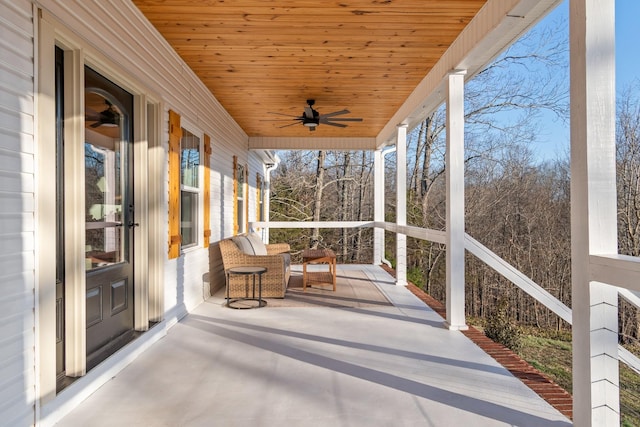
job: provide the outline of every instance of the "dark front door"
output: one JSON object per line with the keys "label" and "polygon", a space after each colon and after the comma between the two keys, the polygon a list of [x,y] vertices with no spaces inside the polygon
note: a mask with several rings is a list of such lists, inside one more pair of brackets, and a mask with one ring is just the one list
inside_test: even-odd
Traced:
{"label": "dark front door", "polygon": [[133,99],[132,95],[88,67],[85,67],[85,219],[86,314],[87,370],[91,368],[128,342],[133,335],[134,321],[133,286],[133,232],[134,222],[132,154],[133,135],[132,122]]}

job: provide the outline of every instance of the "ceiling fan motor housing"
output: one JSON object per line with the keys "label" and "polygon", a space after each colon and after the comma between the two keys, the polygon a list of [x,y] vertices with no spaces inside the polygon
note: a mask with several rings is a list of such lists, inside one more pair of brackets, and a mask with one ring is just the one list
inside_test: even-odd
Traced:
{"label": "ceiling fan motor housing", "polygon": [[302,115],[303,119],[303,125],[310,128],[310,130],[315,130],[315,127],[319,125],[319,114],[313,107],[314,103],[315,105],[315,100],[311,99],[307,100],[308,107],[306,107]]}

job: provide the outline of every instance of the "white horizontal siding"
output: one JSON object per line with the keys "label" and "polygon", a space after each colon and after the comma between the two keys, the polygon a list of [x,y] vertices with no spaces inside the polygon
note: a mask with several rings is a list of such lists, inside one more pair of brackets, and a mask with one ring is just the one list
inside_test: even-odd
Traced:
{"label": "white horizontal siding", "polygon": [[248,220],[254,223],[257,219],[257,180],[256,175],[259,174],[264,182],[264,170],[262,158],[253,151],[249,153],[248,159],[249,169],[249,177],[248,181],[249,187],[249,211]]}
{"label": "white horizontal siding", "polygon": [[[33,214],[29,212],[22,212],[18,213],[14,212],[10,213],[4,213],[0,212],[0,230],[15,230],[14,233],[20,233],[27,236],[34,231],[34,223]],[[10,245],[2,245],[0,248],[0,254],[7,253],[4,251],[10,250]],[[12,234],[8,232],[5,236],[9,236]]]}
{"label": "white horizontal siding", "polygon": [[2,79],[0,79],[0,103],[5,111],[24,111],[30,109],[30,105],[33,101],[32,93],[33,89],[33,84],[31,76],[16,72],[10,68],[8,63],[0,61],[0,75],[2,75]]}
{"label": "white horizontal siding", "polygon": [[0,128],[5,132],[24,133],[29,135],[33,134],[34,127],[33,122],[32,110],[28,113],[11,109],[4,106],[0,105]]}
{"label": "white horizontal siding", "polygon": [[[210,194],[210,205],[211,227],[211,241],[218,241],[222,239],[224,235],[223,224],[223,215],[221,207],[223,204],[223,197],[222,184],[225,179],[219,165],[216,165],[211,171],[210,177],[212,190]],[[212,164],[218,160],[219,163],[218,156],[212,156]]]}
{"label": "white horizontal siding", "polygon": [[33,154],[16,151],[10,150],[12,149],[6,150],[0,148],[0,170],[7,172],[18,173],[22,172],[31,174],[34,173],[34,158]]}
{"label": "white horizontal siding", "polygon": [[[132,3],[119,1],[58,1],[46,0],[39,3],[49,12],[78,35],[96,48],[98,55],[87,52],[87,63],[97,69],[109,68],[109,63],[102,58],[110,60],[120,68],[115,71],[139,80],[152,97],[157,97],[163,102],[161,144],[163,150],[167,151],[168,119],[168,110],[174,110],[186,121],[211,137],[213,152],[211,159],[212,170],[211,179],[211,240],[215,241],[232,233],[233,224],[232,183],[232,161],[234,155],[246,163],[248,137],[233,120],[209,91],[150,24]],[[168,319],[178,318],[203,300],[203,276],[209,269],[208,249],[191,249],[175,260],[166,260],[164,265],[165,301],[165,311]],[[167,224],[166,210],[162,210],[162,223]],[[126,82],[119,82],[116,77],[115,81],[126,88]],[[165,178],[167,174],[166,165],[163,165]],[[168,191],[164,183],[163,193]]]}
{"label": "white horizontal siding", "polygon": [[[40,0],[37,5],[74,33],[72,38],[78,37],[91,47],[83,50],[88,65],[107,75],[128,91],[145,93],[150,102],[158,102],[162,108],[161,121],[160,147],[166,155],[168,140],[168,110],[174,110],[186,121],[211,137],[212,148],[211,165],[211,242],[233,234],[233,155],[237,156],[242,165],[248,162],[248,137],[229,115],[215,98],[131,2],[119,0]],[[33,191],[33,140],[22,136],[33,134],[33,122],[26,120],[33,109],[31,76],[23,70],[29,70],[30,53],[16,59],[17,69],[9,69],[12,62],[0,60],[0,73],[11,75],[17,86],[6,84],[0,77],[0,132],[12,136],[10,145],[0,147],[0,193],[22,207],[22,213],[32,212],[34,204]],[[209,252],[206,248],[190,249],[175,260],[163,259],[165,319],[172,322],[203,301],[203,276],[209,269]],[[0,205],[0,227],[14,226],[22,222],[21,232],[6,236],[22,247],[21,256],[38,249],[28,244],[29,233],[33,228],[33,216],[6,210]],[[163,172],[161,188],[163,208],[158,209],[165,227],[160,233],[165,241],[168,233],[166,203],[168,172],[165,158],[160,166]],[[13,31],[12,37],[19,39],[22,34],[34,35],[31,29],[19,23]],[[12,161],[20,162],[24,167],[3,171],[2,164],[10,165]],[[254,186],[257,165],[253,160],[250,167],[250,183]],[[8,126],[1,130],[4,119]],[[254,188],[249,197],[256,197]],[[0,250],[0,269],[3,254]],[[16,55],[24,51],[16,49]]]}
{"label": "white horizontal siding", "polygon": [[[0,190],[0,215],[25,215],[33,218],[34,207],[35,205],[34,199],[34,195],[29,193],[8,193]],[[0,225],[0,232],[5,230],[4,226]]]}
{"label": "white horizontal siding", "polygon": [[33,193],[34,188],[33,173],[19,173],[8,171],[4,171],[0,169],[0,192],[12,192]]}
{"label": "white horizontal siding", "polygon": [[[15,254],[17,250],[21,250],[20,255],[25,258],[23,265],[31,265],[29,258],[33,258],[33,252],[35,249],[33,235],[33,230],[20,231],[20,228],[16,228],[14,232],[4,232],[0,237],[3,241],[3,243],[0,247],[0,258],[6,256],[16,256]],[[27,221],[27,227],[29,227],[29,221]],[[0,260],[0,266],[2,263]]]}
{"label": "white horizontal siding", "polygon": [[35,267],[34,206],[34,106],[33,25],[31,3],[27,1],[0,0],[0,282],[2,286],[0,303],[0,425],[30,426],[34,421],[35,383],[34,286]]}
{"label": "white horizontal siding", "polygon": [[1,0],[0,5],[1,10],[0,19],[3,23],[2,27],[6,26],[17,29],[28,37],[33,35],[32,5],[30,0]]}
{"label": "white horizontal siding", "polygon": [[[234,217],[233,216],[234,207],[233,192],[233,156],[237,156],[239,164],[247,165],[247,154],[246,147],[232,144],[225,144],[219,141],[212,141],[213,155],[211,160],[212,170],[211,178],[212,184],[211,199],[212,207],[211,211],[212,231],[212,241],[217,241],[230,236],[233,234]],[[254,197],[254,195],[250,193],[250,197]]]}

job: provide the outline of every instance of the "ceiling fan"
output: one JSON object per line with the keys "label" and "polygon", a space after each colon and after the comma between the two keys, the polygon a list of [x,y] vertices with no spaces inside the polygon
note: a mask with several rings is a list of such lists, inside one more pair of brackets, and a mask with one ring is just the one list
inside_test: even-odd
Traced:
{"label": "ceiling fan", "polygon": [[351,112],[346,109],[326,114],[321,114],[313,108],[316,100],[310,99],[305,102],[309,105],[305,107],[301,116],[293,116],[281,113],[271,112],[268,114],[272,114],[291,117],[294,123],[287,124],[279,127],[282,128],[294,125],[300,123],[309,128],[310,131],[315,131],[317,126],[324,124],[342,128],[347,127],[347,125],[339,122],[361,122],[363,118],[343,118],[335,117],[341,115],[348,114]]}
{"label": "ceiling fan", "polygon": [[118,126],[119,118],[119,113],[115,109],[112,104],[112,103],[105,99],[106,109],[98,113],[92,110],[93,114],[87,114],[85,118],[86,121],[91,121],[96,122],[90,125],[93,129],[101,126],[114,127]]}

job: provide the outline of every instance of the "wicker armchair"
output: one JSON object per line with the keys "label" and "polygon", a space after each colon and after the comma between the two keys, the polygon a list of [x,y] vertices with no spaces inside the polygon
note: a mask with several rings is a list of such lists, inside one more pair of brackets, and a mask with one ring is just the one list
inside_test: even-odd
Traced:
{"label": "wicker armchair", "polygon": [[[286,243],[264,245],[266,248],[267,255],[250,255],[242,251],[233,240],[230,238],[218,242],[225,271],[226,270],[233,267],[244,266],[261,266],[267,268],[267,272],[262,275],[262,296],[268,298],[284,298],[290,275],[290,258],[289,254],[290,246]],[[246,286],[245,277],[234,275],[229,278],[229,296],[233,298],[248,296]]]}

